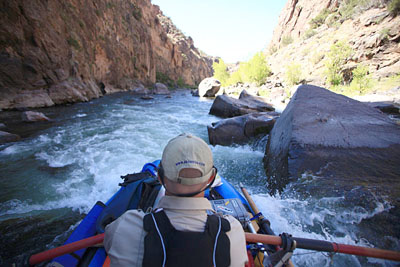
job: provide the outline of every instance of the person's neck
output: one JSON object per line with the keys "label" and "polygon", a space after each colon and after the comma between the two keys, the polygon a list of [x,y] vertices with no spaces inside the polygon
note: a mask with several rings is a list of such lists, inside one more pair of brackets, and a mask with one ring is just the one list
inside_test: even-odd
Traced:
{"label": "person's neck", "polygon": [[[195,198],[199,198],[204,197],[204,192],[205,191],[201,192],[198,194],[194,196],[191,197]],[[167,196],[177,196],[172,193],[168,191],[166,191],[165,194]],[[178,192],[177,194],[179,194]]]}

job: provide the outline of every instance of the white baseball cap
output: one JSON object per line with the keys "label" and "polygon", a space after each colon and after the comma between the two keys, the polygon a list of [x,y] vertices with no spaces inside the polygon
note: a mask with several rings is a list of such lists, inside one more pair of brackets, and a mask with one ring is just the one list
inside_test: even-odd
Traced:
{"label": "white baseball cap", "polygon": [[[170,180],[183,185],[191,185],[200,184],[207,181],[211,176],[214,170],[212,152],[208,145],[200,138],[188,133],[183,133],[169,141],[163,152],[161,163],[165,177]],[[180,171],[187,168],[200,170],[202,176],[193,178],[180,177]]]}

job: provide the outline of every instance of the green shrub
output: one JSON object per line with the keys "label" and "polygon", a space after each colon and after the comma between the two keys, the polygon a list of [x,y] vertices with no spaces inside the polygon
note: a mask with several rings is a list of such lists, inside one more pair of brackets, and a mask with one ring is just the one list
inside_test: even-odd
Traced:
{"label": "green shrub", "polygon": [[309,29],[304,33],[303,38],[305,40],[310,38],[316,34],[318,33],[313,29],[311,28]]}
{"label": "green shrub", "polygon": [[332,85],[338,85],[343,82],[343,78],[342,69],[346,62],[348,58],[352,55],[353,51],[349,45],[343,41],[339,41],[332,45],[328,54],[325,63],[327,79],[327,82]]}
{"label": "green shrub", "polygon": [[132,12],[132,16],[133,15],[135,19],[139,21],[142,17],[142,11],[139,7],[135,6],[134,7]]}
{"label": "green shrub", "polygon": [[388,10],[393,16],[397,16],[400,12],[400,0],[392,0],[388,5],[387,10],[388,8]]}
{"label": "green shrub", "polygon": [[289,35],[286,36],[284,36],[281,41],[281,42],[283,46],[286,46],[292,43],[293,42],[293,38]]}
{"label": "green shrub", "polygon": [[343,20],[346,20],[352,17],[355,11],[355,8],[359,2],[359,0],[345,0],[344,2],[339,9],[339,12]]}
{"label": "green shrub", "polygon": [[301,65],[293,62],[291,64],[286,67],[285,79],[286,83],[292,86],[298,84],[302,79],[302,72]]}
{"label": "green shrub", "polygon": [[107,8],[111,9],[115,7],[115,4],[113,3],[107,3],[106,6]]}
{"label": "green shrub", "polygon": [[174,82],[167,74],[160,72],[156,72],[156,82],[159,82],[164,84],[168,86],[168,87],[172,87],[174,86]]}
{"label": "green shrub", "polygon": [[215,74],[212,76],[221,82],[221,86],[227,86],[227,82],[229,78],[229,74],[227,71],[227,67],[223,60],[219,58],[219,62],[215,61],[212,66]]}
{"label": "green shrub", "polygon": [[363,94],[367,91],[372,87],[372,79],[370,75],[369,74],[369,68],[366,66],[359,64],[353,71],[353,79],[350,85],[351,88],[356,90]]}
{"label": "green shrub", "polygon": [[277,52],[278,49],[277,48],[275,45],[273,45],[268,48],[270,56],[271,55],[272,55],[276,52]]}
{"label": "green shrub", "polygon": [[324,57],[324,54],[318,52],[314,52],[311,57],[310,59],[311,63],[313,63],[315,65],[319,63]]}
{"label": "green shrub", "polygon": [[72,37],[70,37],[67,41],[69,45],[70,45],[75,48],[75,49],[79,51],[81,48],[81,47],[78,41]]}
{"label": "green shrub", "polygon": [[315,29],[324,24],[326,19],[330,13],[330,10],[326,8],[322,10],[321,11],[315,18],[313,18],[310,22],[311,29]]}
{"label": "green shrub", "polygon": [[178,88],[182,88],[186,87],[186,86],[182,77],[179,77],[176,83],[178,87]]}
{"label": "green shrub", "polygon": [[388,28],[384,28],[380,30],[380,34],[379,38],[382,40],[388,40],[389,36],[390,29]]}

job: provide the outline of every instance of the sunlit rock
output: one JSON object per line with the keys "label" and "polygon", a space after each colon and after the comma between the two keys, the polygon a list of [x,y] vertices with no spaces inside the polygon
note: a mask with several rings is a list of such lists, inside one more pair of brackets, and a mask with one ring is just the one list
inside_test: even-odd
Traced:
{"label": "sunlit rock", "polygon": [[216,96],[221,87],[221,85],[220,81],[214,78],[210,77],[210,78],[203,79],[199,85],[197,94],[201,97],[212,97]]}
{"label": "sunlit rock", "polygon": [[254,96],[249,94],[244,90],[243,90],[238,99],[233,98],[226,95],[221,95],[217,96],[213,103],[209,113],[219,117],[226,118],[238,116],[256,112],[266,112],[276,110],[270,104],[266,103],[264,99],[261,97]]}
{"label": "sunlit rock", "polygon": [[50,119],[42,113],[41,112],[27,111],[22,113],[22,120],[26,122],[30,122],[45,121],[50,121]]}
{"label": "sunlit rock", "polygon": [[[400,127],[380,111],[365,104],[344,96],[336,94],[323,88],[310,85],[301,85],[272,129],[266,149],[264,160],[268,181],[268,187],[271,192],[282,192],[288,183],[298,181],[305,172],[320,177],[313,183],[308,183],[309,186],[317,186],[321,188],[348,190],[357,186],[374,189],[396,197],[400,194]],[[336,177],[336,181],[331,181],[332,177]]]}

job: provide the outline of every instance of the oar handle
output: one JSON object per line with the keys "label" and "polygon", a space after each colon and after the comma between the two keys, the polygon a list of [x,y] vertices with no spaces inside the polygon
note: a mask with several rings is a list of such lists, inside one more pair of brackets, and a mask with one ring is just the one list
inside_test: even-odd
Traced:
{"label": "oar handle", "polygon": [[104,239],[104,233],[95,236],[84,239],[74,242],[55,248],[36,254],[32,255],[29,259],[29,265],[35,265],[41,262],[49,260],[75,251],[102,243]]}
{"label": "oar handle", "polygon": [[[296,242],[296,246],[297,248],[320,251],[340,253],[362,256],[385,259],[390,260],[396,261],[400,261],[400,252],[388,250],[358,246],[337,243],[319,240],[300,238],[296,237],[292,237]],[[280,246],[282,243],[281,237],[277,236],[245,233],[247,242],[254,243],[260,242],[260,243],[272,245],[276,245]]]}
{"label": "oar handle", "polygon": [[[246,188],[240,182],[240,187],[242,192],[250,206],[253,211],[255,215],[260,213],[260,212],[255,203],[248,192]],[[264,218],[262,214],[259,218],[260,218],[261,221]]]}

